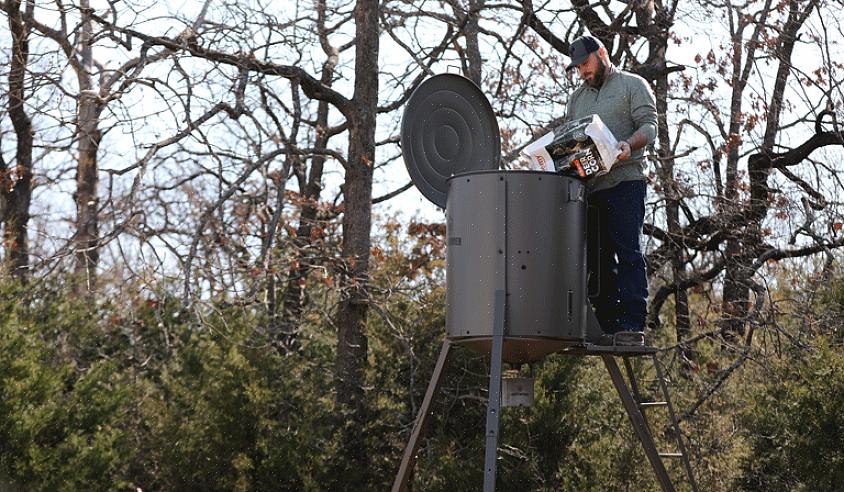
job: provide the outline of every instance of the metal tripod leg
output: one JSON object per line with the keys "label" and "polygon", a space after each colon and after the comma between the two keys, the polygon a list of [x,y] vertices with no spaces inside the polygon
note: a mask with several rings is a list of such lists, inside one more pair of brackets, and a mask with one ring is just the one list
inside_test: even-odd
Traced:
{"label": "metal tripod leg", "polygon": [[636,433],[643,446],[645,453],[653,468],[660,486],[664,492],[676,492],[665,468],[644,418],[623,377],[619,368],[612,355],[601,355],[615,387],[619,394]]}
{"label": "metal tripod leg", "polygon": [[421,406],[418,412],[410,438],[406,446],[400,467],[392,488],[392,492],[403,492],[406,488],[408,479],[415,464],[416,454],[430,414],[430,407],[434,397],[438,390],[450,356],[451,343],[447,338],[443,344],[430,382]]}
{"label": "metal tripod leg", "polygon": [[501,398],[502,361],[504,326],[505,291],[496,289],[495,298],[495,304],[490,371],[489,394],[488,408],[486,424],[486,437],[484,485],[484,492],[493,492],[495,489],[497,461],[497,446],[499,430],[499,422]]}

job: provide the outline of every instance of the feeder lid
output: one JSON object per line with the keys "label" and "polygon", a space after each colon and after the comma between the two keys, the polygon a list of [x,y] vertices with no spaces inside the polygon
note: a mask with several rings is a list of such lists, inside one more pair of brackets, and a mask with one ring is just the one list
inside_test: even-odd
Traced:
{"label": "feeder lid", "polygon": [[446,208],[447,180],[454,174],[468,172],[498,169],[500,150],[500,138],[498,125],[492,107],[478,86],[463,76],[445,73],[434,76],[422,82],[410,97],[403,115],[400,138],[404,161],[414,184],[427,199],[442,208]]}

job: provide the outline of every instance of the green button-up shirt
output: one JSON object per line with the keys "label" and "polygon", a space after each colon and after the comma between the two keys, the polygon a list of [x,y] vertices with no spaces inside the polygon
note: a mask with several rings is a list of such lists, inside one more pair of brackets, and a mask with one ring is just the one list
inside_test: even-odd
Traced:
{"label": "green button-up shirt", "polygon": [[[619,141],[626,140],[639,129],[647,136],[649,144],[655,139],[657,119],[654,95],[647,82],[637,75],[611,67],[601,88],[594,88],[585,83],[573,92],[568,101],[566,117],[569,121],[595,114],[599,115],[604,123]],[[646,180],[646,164],[644,158],[644,147],[633,152],[628,160],[616,162],[608,174],[591,179],[587,184],[587,189],[592,192],[613,187],[625,180]]]}

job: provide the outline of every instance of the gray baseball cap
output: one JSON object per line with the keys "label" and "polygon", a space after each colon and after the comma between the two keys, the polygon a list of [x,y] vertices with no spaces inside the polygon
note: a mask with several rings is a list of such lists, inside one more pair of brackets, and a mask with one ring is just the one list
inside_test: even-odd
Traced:
{"label": "gray baseball cap", "polygon": [[585,62],[590,54],[597,51],[604,46],[600,40],[590,35],[586,35],[576,39],[571,43],[569,55],[571,60],[570,64],[565,68],[568,71]]}

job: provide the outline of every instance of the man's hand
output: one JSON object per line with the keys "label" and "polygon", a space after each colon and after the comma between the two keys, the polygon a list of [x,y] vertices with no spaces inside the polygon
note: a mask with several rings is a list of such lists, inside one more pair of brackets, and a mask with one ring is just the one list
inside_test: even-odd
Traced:
{"label": "man's hand", "polygon": [[626,141],[619,141],[617,145],[617,149],[621,151],[617,158],[620,162],[628,159],[631,155],[632,150],[630,144]]}

